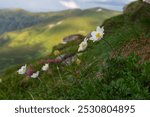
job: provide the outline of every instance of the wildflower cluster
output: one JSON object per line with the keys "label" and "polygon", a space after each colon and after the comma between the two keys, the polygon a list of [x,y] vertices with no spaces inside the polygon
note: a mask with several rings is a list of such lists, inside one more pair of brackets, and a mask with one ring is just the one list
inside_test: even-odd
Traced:
{"label": "wildflower cluster", "polygon": [[[21,75],[25,75],[31,78],[38,78],[40,73],[40,71],[36,71],[35,73],[31,66],[28,68],[27,69],[27,65],[25,65],[21,67],[17,72],[17,73]],[[41,71],[48,71],[49,67],[49,64],[46,64],[42,66]]]}
{"label": "wildflower cluster", "polygon": [[[32,67],[33,66],[28,66],[27,68],[27,65],[22,66],[17,72],[19,75],[25,75],[31,78],[38,78],[40,74],[40,71],[34,71]],[[49,64],[52,63],[57,63],[61,62],[61,59],[59,58],[55,58],[57,59],[52,59],[42,60],[38,63],[40,64],[44,64],[41,69],[41,71],[44,71],[45,72],[49,70]]]}
{"label": "wildflower cluster", "polygon": [[80,52],[85,51],[88,45],[87,41],[90,40],[92,40],[94,42],[98,41],[102,39],[104,34],[104,27],[102,27],[102,28],[98,26],[96,30],[96,31],[91,32],[91,37],[89,38],[85,38],[83,42],[81,42],[80,46],[79,44],[78,52]]}
{"label": "wildflower cluster", "polygon": [[[101,27],[97,27],[96,31],[91,32],[91,37],[89,38],[85,38],[83,42],[81,42],[80,46],[79,44],[78,52],[80,52],[85,51],[88,45],[87,41],[90,40],[92,40],[94,42],[98,41],[102,39],[104,34],[104,30],[103,26],[101,29]],[[19,75],[25,75],[31,78],[36,79],[34,78],[39,78],[40,72],[40,71],[34,71],[32,67],[31,66],[27,67],[27,65],[22,66],[17,72]],[[58,57],[55,59],[51,59],[43,60],[38,63],[43,64],[44,64],[41,69],[42,72],[43,70],[45,72],[49,70],[49,63],[58,63],[62,62],[64,57]],[[81,61],[80,59],[77,59],[76,62],[77,65],[80,65]],[[55,51],[54,53],[55,55],[59,55],[60,53],[59,51]]]}

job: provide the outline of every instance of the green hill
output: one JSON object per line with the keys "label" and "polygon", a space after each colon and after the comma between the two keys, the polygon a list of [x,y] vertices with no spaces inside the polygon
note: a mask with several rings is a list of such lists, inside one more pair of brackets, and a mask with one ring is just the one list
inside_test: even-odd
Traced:
{"label": "green hill", "polygon": [[[88,42],[88,47],[84,52],[80,53],[77,52],[80,43],[85,38],[81,37],[76,40],[68,42],[67,44],[60,44],[54,47],[51,55],[38,60],[34,60],[28,63],[27,63],[34,71],[41,70],[41,68],[44,64],[44,62],[51,62],[49,70],[46,72],[40,72],[39,79],[32,79],[23,75],[19,75],[15,72],[20,68],[21,65],[8,69],[2,77],[1,75],[0,92],[0,99],[150,99],[150,56],[149,52],[150,38],[150,4],[144,3],[139,1],[129,4],[125,9],[124,14],[119,15],[106,20],[105,20],[103,24],[101,25],[105,27],[105,33],[104,38],[100,41],[94,43],[91,41]],[[61,55],[62,61],[54,63],[54,58],[58,58],[58,55]],[[92,30],[96,29],[94,27]]]}
{"label": "green hill", "polygon": [[[58,12],[42,13],[32,13],[21,10],[13,10],[15,11],[9,10],[4,10],[0,11],[0,16],[2,15],[3,16],[5,21],[1,21],[0,22],[3,26],[1,27],[6,27],[5,31],[10,31],[6,28],[16,31],[1,34],[0,37],[0,71],[12,65],[21,64],[19,63],[24,63],[32,59],[35,59],[46,55],[50,53],[52,49],[53,46],[56,45],[62,41],[63,37],[73,34],[79,33],[80,34],[85,34],[95,27],[96,25],[100,24],[106,19],[118,14],[120,14],[120,12],[112,11],[104,9],[100,12],[97,12],[98,7],[94,9],[81,10],[79,9],[62,11]],[[6,24],[11,22],[9,19],[13,19],[14,18],[16,19],[12,21],[12,29]],[[19,24],[23,25],[19,28]],[[24,28],[21,31],[20,28]],[[7,23],[4,23],[6,21]]]}
{"label": "green hill", "polygon": [[[21,9],[3,9],[1,10],[0,11],[0,34],[5,33],[3,32],[8,32],[16,30],[19,30],[27,27],[31,27],[32,26],[40,23],[41,22],[47,21],[45,20],[49,17],[46,17],[46,15],[42,14],[33,13],[28,12]],[[42,15],[43,15],[45,16],[43,17]]]}
{"label": "green hill", "polygon": [[7,32],[9,32],[22,29],[30,27],[41,23],[54,22],[58,21],[65,18],[66,17],[75,15],[79,12],[81,11],[79,10],[69,10],[57,12],[38,13],[34,13],[26,11],[22,9],[1,9],[0,12],[0,34]]}

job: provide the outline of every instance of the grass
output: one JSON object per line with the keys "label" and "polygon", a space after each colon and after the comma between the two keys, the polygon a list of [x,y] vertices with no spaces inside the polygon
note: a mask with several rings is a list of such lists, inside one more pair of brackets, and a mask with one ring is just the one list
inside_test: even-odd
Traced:
{"label": "grass", "polygon": [[[61,54],[69,54],[74,53],[77,58],[81,60],[81,64],[76,64],[76,61],[72,62],[69,66],[64,63],[60,63],[50,64],[50,68],[49,71],[40,73],[40,79],[31,79],[17,74],[16,70],[20,68],[21,64],[12,68],[6,70],[5,74],[1,77],[2,81],[0,84],[0,99],[37,99],[41,100],[54,99],[86,99],[84,100],[93,99],[115,99],[150,99],[150,64],[149,60],[140,62],[141,59],[138,55],[138,53],[132,51],[130,55],[126,56],[122,53],[122,49],[124,45],[134,40],[141,40],[150,39],[150,35],[149,28],[145,24],[149,24],[149,22],[145,22],[144,18],[146,19],[150,16],[143,17],[139,15],[138,20],[134,21],[131,18],[128,14],[124,14],[108,19],[101,25],[105,25],[105,35],[103,40],[94,43],[90,41],[88,44],[88,47],[85,52],[81,53],[77,53],[79,43],[84,39],[83,37],[77,41],[70,42],[65,45],[60,44],[54,47],[51,55],[49,55],[38,60],[34,60],[27,63],[28,65],[32,64],[35,71],[40,69],[43,65],[38,63],[42,59],[46,59],[58,57],[53,54],[54,50],[59,50]],[[143,9],[142,13],[145,14],[148,12],[147,10],[150,6],[147,6],[143,8],[143,4],[148,4],[144,3],[139,4]],[[115,52],[106,44],[104,40],[108,41],[111,45],[115,51]],[[149,53],[146,54],[150,59]],[[137,41],[138,44],[142,41]],[[142,44],[143,48],[146,47]],[[136,47],[135,50],[139,50]],[[134,12],[138,13],[139,11]]]}
{"label": "grass", "polygon": [[[97,62],[92,64],[91,66],[84,66],[84,69],[78,71],[79,67],[75,66],[71,66],[71,70],[75,74],[70,73],[65,66],[65,72],[62,68],[62,66],[56,66],[60,68],[59,70],[54,66],[50,66],[53,68],[47,73],[41,73],[40,80],[30,79],[26,81],[21,80],[23,77],[16,74],[16,73],[9,77],[9,81],[8,79],[4,79],[0,86],[2,88],[0,98],[3,99],[149,99],[149,90],[148,88],[150,80],[149,79],[149,70],[150,64],[148,63],[143,64],[139,65],[138,60],[135,56],[129,56],[128,59],[121,57],[117,57],[112,59],[108,59],[101,71],[102,76],[98,74],[100,65],[97,65]],[[5,84],[9,83],[9,87]],[[90,71],[92,76],[88,73]]]}

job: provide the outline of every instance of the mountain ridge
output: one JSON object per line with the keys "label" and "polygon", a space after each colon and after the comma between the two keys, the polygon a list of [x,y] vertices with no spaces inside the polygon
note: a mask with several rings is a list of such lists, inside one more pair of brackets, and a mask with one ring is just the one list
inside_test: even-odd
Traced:
{"label": "mountain ridge", "polygon": [[[80,12],[89,10],[90,12],[93,9],[97,9],[95,8],[90,8],[92,9],[87,9],[83,10],[79,9],[67,10],[60,11],[40,12],[33,12],[27,11],[23,9],[0,9],[0,17],[1,15],[0,22],[0,27],[1,25],[0,34],[1,34],[5,32],[13,31],[15,30],[22,29],[28,27],[30,27],[39,23],[49,22],[47,21],[53,17],[57,17],[59,15],[78,14]],[[21,26],[17,28],[16,23],[17,25],[23,25],[22,27]],[[25,24],[24,23],[29,25],[27,26],[25,26],[22,24]],[[103,10],[112,11],[112,10],[103,9]],[[9,23],[12,21],[11,26]],[[116,12],[118,11],[113,11]],[[8,23],[7,21],[8,19]],[[14,28],[13,26],[14,24]]]}

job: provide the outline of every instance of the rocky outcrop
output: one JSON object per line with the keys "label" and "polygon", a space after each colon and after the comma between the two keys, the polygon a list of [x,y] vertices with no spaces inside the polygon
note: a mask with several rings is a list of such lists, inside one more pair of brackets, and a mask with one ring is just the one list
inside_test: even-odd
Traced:
{"label": "rocky outcrop", "polygon": [[144,0],[142,1],[150,4],[150,0]]}
{"label": "rocky outcrop", "polygon": [[73,34],[75,35],[71,35],[64,38],[63,41],[65,43],[75,40],[79,39],[84,38],[84,36],[79,34]]}

